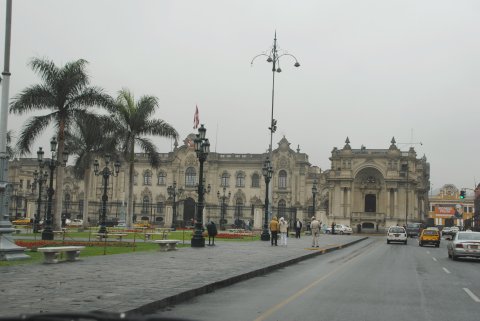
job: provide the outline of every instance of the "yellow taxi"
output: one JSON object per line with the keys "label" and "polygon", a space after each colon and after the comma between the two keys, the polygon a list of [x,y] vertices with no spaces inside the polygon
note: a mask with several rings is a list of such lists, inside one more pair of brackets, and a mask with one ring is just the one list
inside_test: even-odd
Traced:
{"label": "yellow taxi", "polygon": [[423,230],[422,230],[420,235],[419,238],[419,246],[422,246],[426,244],[431,244],[435,246],[435,247],[439,247],[440,245],[440,237],[441,239],[440,233],[438,229],[428,228]]}

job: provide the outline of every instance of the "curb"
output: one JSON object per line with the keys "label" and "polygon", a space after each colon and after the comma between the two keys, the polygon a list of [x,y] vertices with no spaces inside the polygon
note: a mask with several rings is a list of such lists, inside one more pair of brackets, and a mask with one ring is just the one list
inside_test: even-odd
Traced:
{"label": "curb", "polygon": [[212,283],[193,289],[188,290],[178,294],[168,297],[146,304],[134,309],[124,312],[130,315],[141,314],[147,314],[155,312],[162,308],[180,303],[200,295],[213,292],[218,289],[255,277],[267,274],[273,271],[311,258],[320,255],[344,248],[368,239],[368,237],[363,237],[363,238],[344,244],[320,250],[295,258],[269,266],[245,273]]}

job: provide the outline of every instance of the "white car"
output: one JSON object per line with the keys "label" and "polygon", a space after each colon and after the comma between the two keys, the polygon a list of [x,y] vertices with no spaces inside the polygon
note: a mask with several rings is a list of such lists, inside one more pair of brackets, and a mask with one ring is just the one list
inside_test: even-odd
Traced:
{"label": "white car", "polygon": [[[347,225],[341,224],[336,224],[334,228],[334,233],[337,234],[343,235],[344,234],[352,234],[353,232],[352,228]],[[330,234],[332,233],[332,229],[330,225],[325,231],[326,234]]]}
{"label": "white car", "polygon": [[66,219],[65,224],[68,226],[82,226],[83,224],[83,220],[81,219],[77,219],[69,220],[71,219]]}
{"label": "white car", "polygon": [[398,226],[393,226],[389,228],[387,232],[387,244],[389,244],[392,242],[401,242],[405,244],[407,244],[407,232],[404,227]]}

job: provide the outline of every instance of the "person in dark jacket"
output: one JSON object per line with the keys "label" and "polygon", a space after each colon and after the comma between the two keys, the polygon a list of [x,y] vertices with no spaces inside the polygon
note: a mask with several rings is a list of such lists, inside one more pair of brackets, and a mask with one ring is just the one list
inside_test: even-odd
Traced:
{"label": "person in dark jacket", "polygon": [[298,217],[295,223],[295,228],[296,236],[294,237],[299,238],[300,238],[301,230],[303,225],[301,221],[300,221]]}
{"label": "person in dark jacket", "polygon": [[217,229],[215,224],[213,221],[209,221],[211,222],[207,223],[207,230],[209,239],[208,241],[209,243],[207,244],[213,246],[215,245],[214,242],[215,237],[217,234]]}

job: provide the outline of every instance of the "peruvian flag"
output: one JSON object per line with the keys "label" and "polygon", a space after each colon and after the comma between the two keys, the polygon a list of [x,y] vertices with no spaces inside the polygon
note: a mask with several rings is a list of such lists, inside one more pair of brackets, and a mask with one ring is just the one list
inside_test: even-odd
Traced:
{"label": "peruvian flag", "polygon": [[198,106],[196,106],[196,108],[193,121],[193,129],[197,129],[199,125],[199,113]]}

